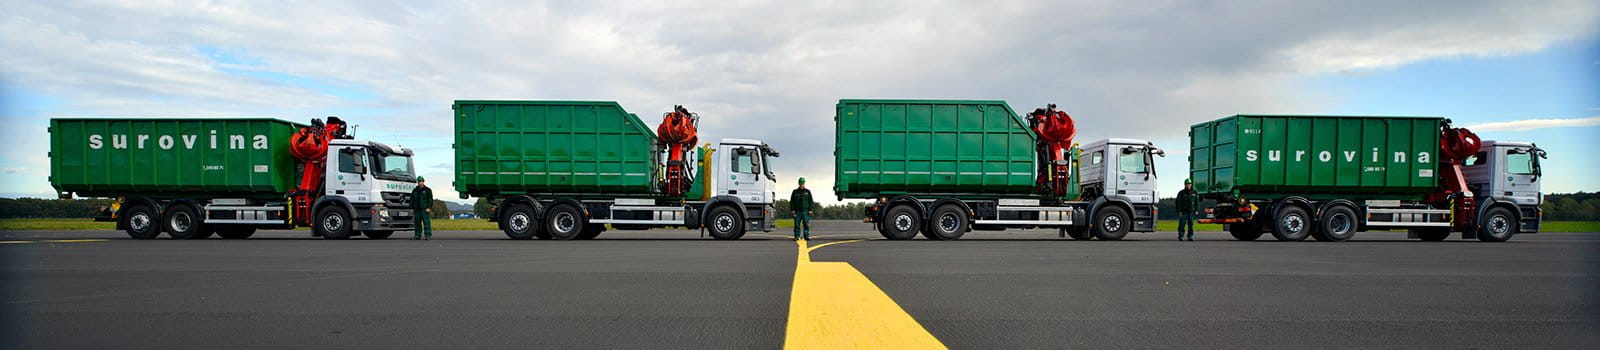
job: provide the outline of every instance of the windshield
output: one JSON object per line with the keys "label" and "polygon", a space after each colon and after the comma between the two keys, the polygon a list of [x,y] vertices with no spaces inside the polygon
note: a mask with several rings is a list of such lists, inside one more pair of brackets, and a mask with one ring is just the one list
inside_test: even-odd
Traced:
{"label": "windshield", "polygon": [[768,179],[772,181],[776,181],[775,176],[773,172],[773,164],[770,160],[771,158],[769,152],[762,152],[762,162],[763,166],[762,169],[765,175]]}
{"label": "windshield", "polygon": [[1506,156],[1506,170],[1509,174],[1526,175],[1534,174],[1536,167],[1532,155],[1528,153],[1508,153]]}
{"label": "windshield", "polygon": [[377,167],[373,170],[374,176],[401,181],[414,181],[415,173],[412,163],[411,156],[400,154],[383,154],[377,158]]}

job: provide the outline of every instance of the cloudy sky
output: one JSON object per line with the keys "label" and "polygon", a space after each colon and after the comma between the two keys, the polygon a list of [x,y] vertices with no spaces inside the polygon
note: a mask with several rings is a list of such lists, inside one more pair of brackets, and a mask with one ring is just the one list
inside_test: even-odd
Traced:
{"label": "cloudy sky", "polygon": [[[46,121],[53,116],[272,116],[299,121],[334,114],[360,125],[359,137],[415,148],[425,177],[448,180],[452,175],[450,103],[456,99],[613,99],[654,125],[676,103],[702,114],[702,138],[734,137],[764,139],[785,153],[777,167],[786,193],[794,176],[806,176],[823,200],[832,201],[832,107],[841,98],[1005,99],[1018,111],[1056,103],[1077,118],[1080,141],[1112,137],[1145,138],[1169,149],[1160,183],[1171,193],[1181,186],[1188,124],[1243,113],[1442,115],[1471,126],[1484,138],[1535,141],[1548,150],[1546,192],[1598,191],[1600,135],[1600,1],[995,1],[608,1],[471,3],[368,1],[0,1],[0,117],[6,121],[0,155],[0,194],[49,196]],[[454,197],[446,181],[435,181],[442,198]]]}

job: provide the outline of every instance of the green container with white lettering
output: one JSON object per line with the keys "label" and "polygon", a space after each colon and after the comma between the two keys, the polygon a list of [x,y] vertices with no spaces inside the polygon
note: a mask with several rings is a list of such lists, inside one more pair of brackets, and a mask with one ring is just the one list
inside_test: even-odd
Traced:
{"label": "green container with white lettering", "polygon": [[1004,100],[900,100],[844,99],[836,104],[835,193],[842,198],[873,198],[903,194],[931,195],[968,198],[1035,197],[1035,136],[1026,123]]}
{"label": "green container with white lettering", "polygon": [[652,195],[659,192],[654,184],[663,160],[656,158],[657,137],[648,125],[614,101],[463,101],[454,102],[455,144],[455,189],[462,194],[484,197],[534,193],[571,195],[575,197],[613,197],[619,195]]}
{"label": "green container with white lettering", "polygon": [[1350,199],[1416,199],[1436,189],[1439,180],[1439,140],[1444,117],[1258,115],[1235,115],[1191,126],[1190,172],[1197,192],[1212,198],[1229,197],[1236,192],[1249,199],[1273,199],[1291,196],[1300,196],[1315,199],[1339,198]]}
{"label": "green container with white lettering", "polygon": [[50,120],[50,184],[60,193],[71,193],[87,197],[142,196],[160,200],[191,197],[281,199],[297,184],[299,174],[289,148],[289,136],[304,125],[273,118],[229,117],[89,117],[85,118],[55,118]]}

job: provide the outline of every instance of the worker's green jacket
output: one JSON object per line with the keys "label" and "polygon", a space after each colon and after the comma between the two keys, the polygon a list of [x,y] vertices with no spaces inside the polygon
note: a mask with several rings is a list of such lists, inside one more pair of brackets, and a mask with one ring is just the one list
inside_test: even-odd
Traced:
{"label": "worker's green jacket", "polygon": [[790,208],[793,213],[805,213],[814,209],[815,205],[813,201],[811,192],[808,189],[798,188],[791,193],[790,202]]}
{"label": "worker's green jacket", "polygon": [[424,209],[428,209],[432,207],[434,199],[433,194],[430,188],[423,186],[417,186],[412,192],[412,208],[420,210]]}
{"label": "worker's green jacket", "polygon": [[1178,192],[1175,202],[1175,208],[1180,215],[1193,214],[1200,208],[1200,199],[1194,190],[1190,189],[1185,189]]}

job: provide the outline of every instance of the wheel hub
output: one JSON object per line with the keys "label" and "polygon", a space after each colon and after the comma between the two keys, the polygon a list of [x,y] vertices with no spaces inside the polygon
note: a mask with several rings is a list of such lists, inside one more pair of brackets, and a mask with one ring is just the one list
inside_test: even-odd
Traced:
{"label": "wheel hub", "polygon": [[1120,216],[1111,215],[1106,217],[1102,222],[1102,227],[1104,227],[1106,231],[1112,231],[1110,232],[1120,231],[1120,227],[1122,224]]}
{"label": "wheel hub", "polygon": [[956,231],[959,221],[954,214],[945,214],[940,217],[940,227],[943,232],[952,233]]}
{"label": "wheel hub", "polygon": [[521,232],[526,231],[529,227],[529,219],[527,215],[519,213],[511,217],[510,223],[510,228],[514,231]]}
{"label": "wheel hub", "polygon": [[903,214],[895,217],[895,226],[898,230],[903,231],[910,231],[912,228],[911,222],[912,218],[908,215]]}
{"label": "wheel hub", "polygon": [[576,227],[575,217],[569,213],[559,213],[556,218],[556,229],[561,232],[570,232]]}
{"label": "wheel hub", "polygon": [[1349,231],[1351,227],[1351,219],[1346,215],[1339,214],[1330,218],[1330,225],[1333,232],[1342,234]]}
{"label": "wheel hub", "polygon": [[1491,223],[1490,228],[1492,233],[1497,237],[1502,236],[1509,231],[1509,220],[1502,216],[1495,216],[1491,218]]}
{"label": "wheel hub", "polygon": [[142,231],[149,227],[150,223],[150,217],[146,214],[141,213],[131,217],[129,220],[129,224],[131,228],[138,231]]}
{"label": "wheel hub", "polygon": [[176,212],[171,219],[171,224],[174,230],[180,232],[187,232],[190,230],[192,223],[192,219],[187,212]]}
{"label": "wheel hub", "polygon": [[1296,233],[1301,232],[1304,228],[1304,219],[1297,215],[1286,216],[1283,220],[1284,226],[1288,232]]}
{"label": "wheel hub", "polygon": [[730,215],[726,214],[722,214],[717,216],[715,220],[715,225],[716,229],[720,232],[728,232],[732,231],[734,223],[734,218]]}
{"label": "wheel hub", "polygon": [[339,231],[340,228],[342,228],[342,217],[338,215],[328,215],[324,220],[323,227],[326,231],[331,232]]}

